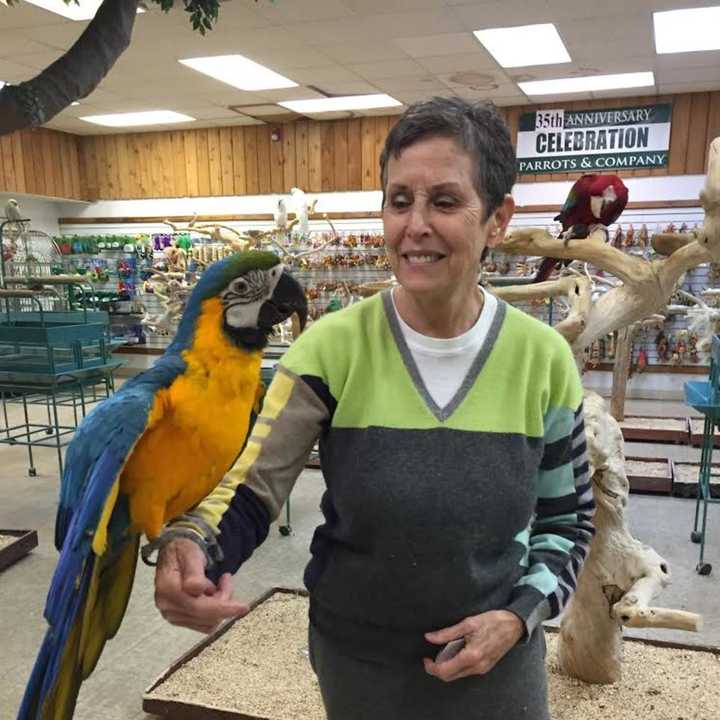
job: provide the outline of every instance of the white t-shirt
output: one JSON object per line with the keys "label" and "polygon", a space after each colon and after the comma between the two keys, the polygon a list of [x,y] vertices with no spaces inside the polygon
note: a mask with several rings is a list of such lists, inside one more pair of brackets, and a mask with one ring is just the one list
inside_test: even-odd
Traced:
{"label": "white t-shirt", "polygon": [[448,339],[430,337],[417,332],[404,321],[397,310],[393,290],[392,297],[394,310],[403,335],[427,390],[440,409],[446,407],[456,394],[463,382],[473,362],[483,346],[496,312],[498,303],[494,295],[480,288],[484,296],[484,303],[479,317],[474,325],[462,335]]}

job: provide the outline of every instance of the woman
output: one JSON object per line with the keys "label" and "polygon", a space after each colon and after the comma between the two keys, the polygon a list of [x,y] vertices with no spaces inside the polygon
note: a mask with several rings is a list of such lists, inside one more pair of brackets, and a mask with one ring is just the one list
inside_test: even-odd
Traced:
{"label": "woman", "polygon": [[173,623],[209,632],[224,618],[248,612],[246,607],[233,601],[229,577],[266,537],[318,437],[327,487],[322,503],[325,522],[315,532],[304,580],[310,593],[310,650],[329,720],[548,719],[542,621],[558,614],[573,591],[591,538],[593,505],[586,460],[579,379],[569,347],[556,332],[478,288],[477,275],[483,249],[500,244],[513,212],[514,154],[505,124],[493,107],[437,98],[410,107],[390,132],[381,158],[384,228],[388,254],[399,286],[319,321],[294,343],[280,364],[247,448],[218,488],[200,506],[165,531],[156,580],[156,602],[164,617]]}

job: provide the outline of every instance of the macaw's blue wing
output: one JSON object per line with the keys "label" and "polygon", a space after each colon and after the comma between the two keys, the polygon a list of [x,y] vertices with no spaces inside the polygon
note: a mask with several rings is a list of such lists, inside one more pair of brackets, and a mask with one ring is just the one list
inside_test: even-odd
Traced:
{"label": "macaw's blue wing", "polygon": [[119,391],[96,407],[81,424],[67,450],[64,474],[62,480],[55,529],[55,544],[57,549],[61,550],[75,510],[79,505],[94,466],[106,448],[111,447],[123,463],[146,427],[148,417],[158,390],[169,386],[176,377],[184,371],[185,363],[179,356],[165,355],[150,369],[125,383]]}
{"label": "macaw's blue wing", "polygon": [[125,611],[133,583],[140,537],[132,528],[127,498],[120,491],[120,475],[133,449],[146,428],[157,390],[168,386],[185,365],[181,360],[163,357],[151,370],[124,385],[118,392],[95,409],[82,423],[68,451],[56,529],[56,543],[61,551],[48,594],[44,614],[49,627],[32,671],[18,715],[18,720],[69,720],[72,716],[80,685],[92,672],[107,640],[115,636]]}

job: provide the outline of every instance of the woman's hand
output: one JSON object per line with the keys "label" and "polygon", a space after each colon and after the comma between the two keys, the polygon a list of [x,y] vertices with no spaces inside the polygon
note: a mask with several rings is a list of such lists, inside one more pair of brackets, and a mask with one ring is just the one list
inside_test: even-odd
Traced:
{"label": "woman's hand", "polygon": [[233,590],[229,573],[224,574],[219,580],[217,586],[205,576],[205,556],[197,544],[187,539],[180,538],[169,543],[160,552],[155,577],[155,603],[164,619],[173,624],[205,633],[211,632],[224,618],[241,617],[249,612],[248,606],[232,599]]}
{"label": "woman's hand", "polygon": [[433,644],[443,645],[456,640],[464,640],[465,645],[457,655],[445,661],[438,662],[424,658],[425,671],[443,681],[450,682],[471,675],[482,675],[488,673],[497,663],[518,641],[523,636],[525,629],[522,620],[512,612],[504,610],[492,610],[466,619],[451,627],[428,633],[424,637]]}

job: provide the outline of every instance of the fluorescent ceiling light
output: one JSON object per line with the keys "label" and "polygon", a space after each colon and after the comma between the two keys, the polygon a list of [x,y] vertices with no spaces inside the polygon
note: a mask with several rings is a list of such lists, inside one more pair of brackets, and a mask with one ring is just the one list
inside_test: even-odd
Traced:
{"label": "fluorescent ceiling light", "polygon": [[656,52],[660,54],[715,50],[720,49],[720,5],[715,7],[697,8],[653,13]]}
{"label": "fluorescent ceiling light", "polygon": [[[41,8],[60,15],[74,21],[82,21],[91,20],[95,15],[103,0],[79,0],[79,4],[75,3],[74,0],[67,4],[62,0],[25,0],[28,2]],[[138,8],[137,13],[145,13],[145,8]]]}
{"label": "fluorescent ceiling light", "polygon": [[151,111],[89,116],[80,117],[79,119],[95,124],[113,127],[122,127],[177,123],[195,121],[193,117],[172,111],[161,110],[159,111]]}
{"label": "fluorescent ceiling light", "polygon": [[225,55],[219,56],[191,58],[178,60],[179,62],[193,69],[244,91],[255,91],[297,87],[297,83],[241,55]]}
{"label": "fluorescent ceiling light", "polygon": [[71,101],[71,106],[77,106],[81,104],[77,101],[73,101],[72,103]]}
{"label": "fluorescent ceiling light", "polygon": [[297,113],[307,114],[352,110],[370,109],[401,106],[403,104],[387,94],[372,94],[370,95],[359,95],[314,99],[298,100],[278,102],[278,104]]}
{"label": "fluorescent ceiling light", "polygon": [[507,68],[564,63],[572,62],[568,52],[553,23],[488,29],[473,31],[476,37],[501,66]]}
{"label": "fluorescent ceiling light", "polygon": [[653,72],[640,72],[636,73],[629,73],[565,78],[550,80],[523,82],[517,84],[525,94],[531,96],[551,94],[579,93],[628,88],[653,86],[655,84]]}

